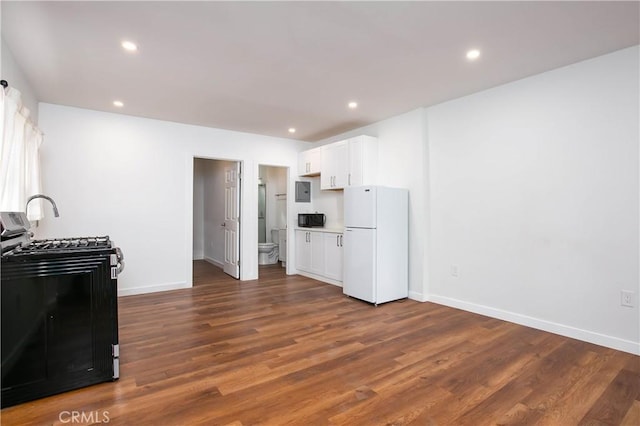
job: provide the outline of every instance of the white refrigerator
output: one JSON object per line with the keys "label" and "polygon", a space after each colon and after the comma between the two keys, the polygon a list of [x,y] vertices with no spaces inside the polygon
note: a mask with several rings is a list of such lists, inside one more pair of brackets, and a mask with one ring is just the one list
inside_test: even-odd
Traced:
{"label": "white refrigerator", "polygon": [[408,297],[408,193],[406,189],[391,188],[379,186],[362,186],[358,187],[347,187],[344,191],[344,213],[345,229],[343,241],[344,259],[343,294],[375,304],[383,303]]}

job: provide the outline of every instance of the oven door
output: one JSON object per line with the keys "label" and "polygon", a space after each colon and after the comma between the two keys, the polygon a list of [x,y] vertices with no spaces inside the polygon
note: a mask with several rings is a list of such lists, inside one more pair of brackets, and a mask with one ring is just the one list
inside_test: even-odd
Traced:
{"label": "oven door", "polygon": [[117,326],[117,281],[111,279],[111,263],[109,254],[78,257],[20,261],[2,261],[1,306],[2,310],[1,343],[2,408],[8,406],[101,382],[113,380],[117,373],[113,355],[117,348],[118,339]]}

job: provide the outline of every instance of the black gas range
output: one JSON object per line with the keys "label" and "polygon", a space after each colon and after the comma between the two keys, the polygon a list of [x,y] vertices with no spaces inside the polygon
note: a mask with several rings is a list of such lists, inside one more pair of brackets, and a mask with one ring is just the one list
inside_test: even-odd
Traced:
{"label": "black gas range", "polygon": [[117,310],[117,278],[124,268],[124,259],[121,251],[108,236],[62,238],[33,240],[26,214],[19,212],[0,212],[0,240],[2,248],[1,265],[1,366],[2,408],[39,398],[94,384],[119,379],[119,352]]}

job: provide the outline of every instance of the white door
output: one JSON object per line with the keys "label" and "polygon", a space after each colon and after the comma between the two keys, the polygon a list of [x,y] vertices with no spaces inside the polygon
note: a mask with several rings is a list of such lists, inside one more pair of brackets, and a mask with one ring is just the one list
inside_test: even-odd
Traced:
{"label": "white door", "polygon": [[240,172],[240,163],[238,162],[231,166],[225,169],[225,218],[223,223],[225,240],[224,257],[224,272],[237,279],[239,278],[239,216],[240,184],[239,180]]}
{"label": "white door", "polygon": [[343,241],[344,259],[343,293],[350,296],[376,304],[376,229],[370,229],[346,228],[344,233],[344,237]]}

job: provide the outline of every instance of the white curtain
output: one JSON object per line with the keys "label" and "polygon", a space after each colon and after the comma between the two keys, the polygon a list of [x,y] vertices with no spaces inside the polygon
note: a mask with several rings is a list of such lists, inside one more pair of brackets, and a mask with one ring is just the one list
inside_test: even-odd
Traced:
{"label": "white curtain", "polygon": [[[26,202],[29,196],[41,193],[41,184],[39,160],[39,152],[43,137],[42,133],[32,122],[29,117],[30,111],[22,105],[20,91],[10,87],[0,91],[0,110],[1,116],[0,133],[2,137],[2,142],[0,146],[0,211],[24,211]],[[32,221],[43,219],[42,199],[37,199],[29,204],[28,218]]]}

